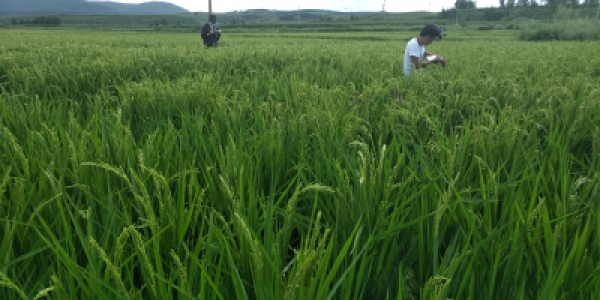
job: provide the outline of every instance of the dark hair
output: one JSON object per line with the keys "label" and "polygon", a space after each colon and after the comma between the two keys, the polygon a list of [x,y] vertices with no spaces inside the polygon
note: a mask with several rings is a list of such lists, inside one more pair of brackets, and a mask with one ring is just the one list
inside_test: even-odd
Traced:
{"label": "dark hair", "polygon": [[216,21],[216,15],[212,14],[209,16],[209,21]]}
{"label": "dark hair", "polygon": [[427,24],[422,30],[420,34],[422,36],[429,36],[435,38],[439,40],[444,36],[446,35],[443,29],[441,28],[436,24]]}

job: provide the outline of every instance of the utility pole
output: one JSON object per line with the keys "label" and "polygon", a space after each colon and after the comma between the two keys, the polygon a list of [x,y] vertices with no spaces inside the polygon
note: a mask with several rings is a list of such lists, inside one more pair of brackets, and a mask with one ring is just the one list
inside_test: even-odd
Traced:
{"label": "utility pole", "polygon": [[597,12],[596,17],[597,22],[600,16],[600,0],[598,3],[598,4]]}
{"label": "utility pole", "polygon": [[208,2],[209,6],[208,15],[209,15],[209,19],[210,19],[210,15],[212,15],[212,0],[209,0]]}
{"label": "utility pole", "polygon": [[456,8],[456,25],[458,25],[459,11],[459,0],[457,0],[455,4]]}

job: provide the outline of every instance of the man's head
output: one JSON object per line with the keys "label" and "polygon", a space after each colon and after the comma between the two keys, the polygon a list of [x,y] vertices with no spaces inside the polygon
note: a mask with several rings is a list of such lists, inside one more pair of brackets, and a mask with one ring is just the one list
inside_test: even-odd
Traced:
{"label": "man's head", "polygon": [[216,23],[217,20],[216,15],[212,14],[209,16],[209,19],[210,23]]}
{"label": "man's head", "polygon": [[428,45],[432,43],[434,41],[439,41],[443,38],[442,37],[446,35],[443,29],[441,28],[436,24],[427,24],[422,30],[420,34],[420,43],[424,45]]}

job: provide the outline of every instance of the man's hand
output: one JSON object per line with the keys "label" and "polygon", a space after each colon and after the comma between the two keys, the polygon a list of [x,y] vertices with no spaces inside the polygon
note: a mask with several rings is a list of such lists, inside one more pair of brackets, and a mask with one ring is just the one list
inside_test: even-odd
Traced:
{"label": "man's hand", "polygon": [[442,66],[445,67],[447,63],[445,59],[443,57],[439,57],[439,61]]}
{"label": "man's hand", "polygon": [[435,59],[428,61],[431,63],[439,63],[444,67],[445,67],[447,62],[446,61],[443,57],[439,56],[436,56]]}

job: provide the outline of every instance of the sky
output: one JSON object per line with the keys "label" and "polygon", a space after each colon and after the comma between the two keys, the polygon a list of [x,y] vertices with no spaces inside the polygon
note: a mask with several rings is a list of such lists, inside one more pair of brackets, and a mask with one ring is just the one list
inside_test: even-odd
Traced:
{"label": "sky", "polygon": [[[214,12],[228,12],[237,10],[258,9],[285,10],[310,9],[323,9],[339,11],[381,11],[384,0],[212,0],[212,7]],[[452,8],[456,0],[386,0],[386,11],[391,12],[430,11],[436,12],[440,11],[444,8]],[[198,11],[208,11],[208,0],[159,0],[159,1],[172,3],[193,12]],[[481,8],[484,7],[499,6],[499,0],[476,0],[477,7]],[[147,2],[150,0],[111,0],[115,2],[128,3],[138,3]]]}

